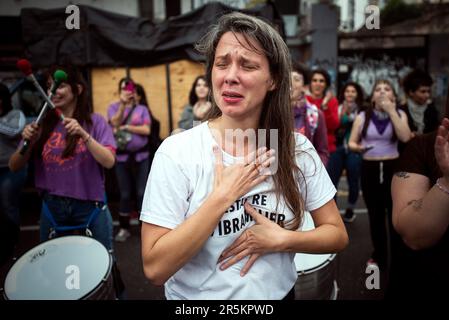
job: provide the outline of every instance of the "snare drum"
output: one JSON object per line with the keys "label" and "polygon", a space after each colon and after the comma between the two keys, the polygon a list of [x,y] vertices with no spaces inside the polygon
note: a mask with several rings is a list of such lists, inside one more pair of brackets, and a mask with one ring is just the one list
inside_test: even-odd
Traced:
{"label": "snare drum", "polygon": [[[336,267],[335,262],[336,254],[312,254],[296,253],[294,260],[298,276],[295,286],[295,299],[302,300],[334,300],[337,298],[338,288],[336,280]],[[312,217],[309,212],[305,212],[302,230],[303,231],[311,230],[315,228]]]}
{"label": "snare drum", "polygon": [[116,299],[111,271],[112,265],[112,257],[101,243],[94,239],[83,236],[66,236],[53,239],[40,244],[27,252],[16,261],[7,274],[4,286],[4,295],[6,299],[13,300],[77,300],[81,299],[92,300],[99,300]]}

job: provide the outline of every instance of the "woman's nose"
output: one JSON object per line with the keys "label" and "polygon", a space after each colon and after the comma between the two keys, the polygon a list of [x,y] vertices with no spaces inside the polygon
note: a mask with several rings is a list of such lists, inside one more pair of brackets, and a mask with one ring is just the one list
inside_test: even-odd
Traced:
{"label": "woman's nose", "polygon": [[227,70],[225,77],[225,83],[228,84],[234,84],[238,82],[238,66],[234,64],[232,64]]}

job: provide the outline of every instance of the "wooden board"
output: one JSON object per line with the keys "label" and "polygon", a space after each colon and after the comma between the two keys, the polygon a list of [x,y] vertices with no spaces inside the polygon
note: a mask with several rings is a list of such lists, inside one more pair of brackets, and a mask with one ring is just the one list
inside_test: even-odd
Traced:
{"label": "wooden board", "polygon": [[110,104],[115,101],[119,101],[118,92],[118,84],[121,78],[126,76],[126,68],[93,68],[91,72],[92,89],[93,111],[101,114],[107,119],[107,110]]}
{"label": "wooden board", "polygon": [[178,122],[185,106],[188,103],[190,90],[194,81],[197,76],[204,74],[205,70],[204,66],[201,64],[185,60],[170,63],[171,94],[172,98],[173,126],[173,128],[178,128]]}
{"label": "wooden board", "polygon": [[130,69],[130,76],[135,82],[143,86],[145,91],[150,108],[155,117],[161,122],[161,137],[164,138],[169,135],[168,106],[167,91],[166,78],[165,65],[157,65],[159,66],[140,68],[134,68]]}
{"label": "wooden board", "polygon": [[[158,66],[138,68],[131,68],[129,72],[132,79],[144,87],[151,110],[161,123],[161,138],[167,137],[170,133],[167,89],[165,65],[158,65]],[[184,106],[188,103],[188,96],[193,82],[196,77],[204,73],[204,68],[202,64],[197,63],[185,60],[180,60],[169,65],[171,87],[172,111],[173,120],[172,125],[175,130]],[[93,68],[91,73],[92,81],[93,105],[94,111],[106,116],[108,107],[110,103],[118,100],[118,83],[120,79],[126,75],[126,68]]]}

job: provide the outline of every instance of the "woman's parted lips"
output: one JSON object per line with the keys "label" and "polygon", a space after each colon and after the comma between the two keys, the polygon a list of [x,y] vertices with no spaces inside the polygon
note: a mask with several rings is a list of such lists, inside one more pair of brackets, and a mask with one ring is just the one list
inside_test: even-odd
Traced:
{"label": "woman's parted lips", "polygon": [[242,97],[244,96],[239,93],[235,91],[223,91],[222,95],[223,97],[234,98],[244,98]]}

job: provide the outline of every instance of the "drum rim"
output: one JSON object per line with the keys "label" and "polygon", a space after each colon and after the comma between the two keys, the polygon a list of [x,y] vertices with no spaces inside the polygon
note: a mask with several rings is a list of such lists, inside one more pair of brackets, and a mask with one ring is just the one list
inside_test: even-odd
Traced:
{"label": "drum rim", "polygon": [[[113,277],[112,272],[113,262],[113,258],[111,253],[109,252],[108,251],[109,263],[108,269],[106,273],[99,283],[98,283],[96,287],[95,287],[90,291],[83,296],[78,299],[79,300],[84,300],[95,292],[100,288],[102,284],[107,282],[109,278],[109,277]],[[114,287],[113,290],[115,290]]]}
{"label": "drum rim", "polygon": [[[86,294],[78,299],[76,300],[81,300],[90,294],[100,286],[112,271],[112,266],[113,262],[111,253],[107,249],[103,244],[94,238],[83,235],[65,235],[65,236],[48,239],[39,243],[39,244],[31,248],[22,254],[18,257],[17,257],[15,261],[9,269],[4,280],[2,289],[5,300],[12,300],[7,296],[6,287],[6,282],[11,271],[16,263],[26,255],[30,253],[30,252],[38,247],[47,243],[51,241],[55,241],[59,239],[70,237],[78,237],[87,238],[95,241],[99,243],[106,251],[108,255],[109,259],[109,265],[106,273],[102,277],[101,281],[91,290]],[[21,300],[27,300],[25,299],[18,299]],[[49,300],[48,298],[43,300]]]}
{"label": "drum rim", "polygon": [[[300,270],[296,270],[297,274],[300,275],[306,274],[313,273],[325,267],[335,260],[335,259],[337,255],[338,254],[334,253],[328,256],[325,261],[324,261],[320,264],[314,267],[307,269]],[[296,263],[295,266],[296,268]]]}

